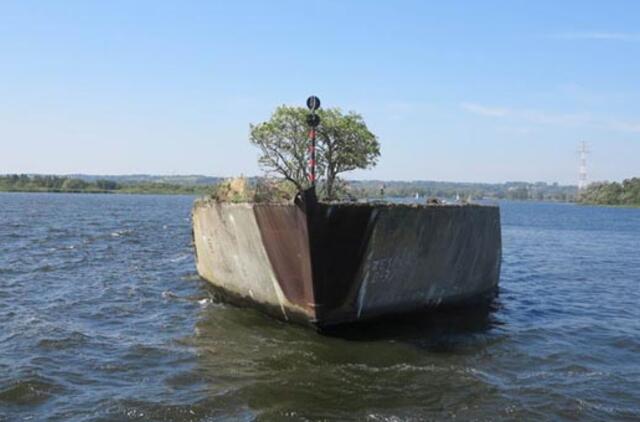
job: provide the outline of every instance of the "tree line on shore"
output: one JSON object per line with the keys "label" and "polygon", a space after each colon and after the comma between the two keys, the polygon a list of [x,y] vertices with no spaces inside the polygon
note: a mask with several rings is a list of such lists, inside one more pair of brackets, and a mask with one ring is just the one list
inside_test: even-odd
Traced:
{"label": "tree line on shore", "polygon": [[422,198],[436,197],[442,199],[451,199],[459,196],[461,199],[526,200],[567,202],[575,201],[577,186],[563,185],[541,182],[532,183],[515,181],[502,183],[477,183],[430,181],[392,181],[362,180],[362,181],[349,181],[348,191],[355,197],[371,197],[380,196],[383,190],[385,196],[398,197],[408,197],[417,195]]}
{"label": "tree line on shore", "polygon": [[640,206],[640,177],[635,177],[630,179],[625,179],[622,183],[614,182],[600,182],[592,183],[579,193],[578,202],[587,204],[610,205]]}
{"label": "tree line on shore", "polygon": [[17,192],[58,192],[81,193],[138,193],[161,194],[206,194],[211,192],[211,186],[203,185],[175,184],[163,182],[154,182],[150,181],[122,183],[107,179],[87,180],[75,177],[48,175],[39,175],[11,174],[0,176],[0,191]]}
{"label": "tree line on shore", "polygon": [[[503,199],[526,200],[575,201],[575,186],[542,183],[510,182],[498,184],[425,181],[400,181],[354,180],[345,182],[343,198],[349,197],[353,199],[374,199],[383,197],[411,197],[417,194],[422,198],[435,197],[443,199],[450,199],[458,196],[462,199]],[[224,178],[211,178],[218,181],[207,184],[185,182],[182,176],[150,176],[130,178],[123,176],[113,176],[114,180],[106,176],[98,177],[85,175],[69,176],[12,174],[14,175],[0,175],[0,191],[99,193],[131,193],[208,195],[214,191]],[[246,182],[255,189],[265,178],[249,177]]]}
{"label": "tree line on shore", "polygon": [[[348,181],[345,188],[349,197],[356,199],[373,199],[383,197],[409,197],[417,194],[421,197],[454,198],[458,196],[463,199],[483,199],[539,200],[568,202],[572,201],[587,204],[640,206],[640,178],[636,177],[620,182],[597,182],[591,184],[576,196],[576,187],[543,183],[509,182],[497,184],[424,181],[394,181],[360,180]],[[172,176],[145,176],[144,181],[131,180],[118,175],[118,181],[90,176],[68,177],[70,176],[10,174],[0,176],[0,191],[27,192],[119,193],[181,194],[206,195],[212,193],[218,183],[206,184],[184,183],[178,175],[175,183],[169,182]],[[247,179],[250,186],[256,186],[262,178],[252,177]],[[222,177],[214,179],[222,181]]]}

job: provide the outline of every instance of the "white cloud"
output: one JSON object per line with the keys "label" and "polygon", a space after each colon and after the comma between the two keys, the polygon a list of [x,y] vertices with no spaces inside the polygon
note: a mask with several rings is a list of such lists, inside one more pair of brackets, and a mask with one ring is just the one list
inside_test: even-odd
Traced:
{"label": "white cloud", "polygon": [[612,41],[640,42],[640,33],[610,32],[589,31],[585,32],[565,32],[552,35],[553,38],[569,40],[589,40]]}
{"label": "white cloud", "polygon": [[466,111],[486,117],[497,118],[508,116],[514,120],[530,124],[541,125],[550,125],[570,127],[590,126],[594,128],[629,133],[640,133],[640,121],[631,121],[620,119],[594,116],[588,113],[556,113],[537,110],[525,109],[517,109],[502,107],[487,106],[475,103],[464,102],[459,106]]}

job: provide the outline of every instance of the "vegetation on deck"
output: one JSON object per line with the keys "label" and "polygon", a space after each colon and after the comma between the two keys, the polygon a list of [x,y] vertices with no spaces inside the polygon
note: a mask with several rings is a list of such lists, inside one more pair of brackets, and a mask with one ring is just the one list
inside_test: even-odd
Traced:
{"label": "vegetation on deck", "polygon": [[[368,169],[375,166],[380,155],[380,146],[377,136],[370,131],[361,115],[354,112],[343,113],[339,108],[320,109],[315,112],[319,118],[319,124],[315,130],[317,134],[315,159],[316,177],[319,197],[329,200],[335,200],[348,196],[344,190],[346,183],[339,175],[358,169]],[[274,111],[269,120],[255,125],[250,125],[250,143],[260,149],[259,163],[268,175],[274,175],[287,181],[295,186],[299,192],[311,187],[311,172],[309,151],[310,145],[309,132],[310,128],[307,122],[309,111],[300,107],[279,106]]]}

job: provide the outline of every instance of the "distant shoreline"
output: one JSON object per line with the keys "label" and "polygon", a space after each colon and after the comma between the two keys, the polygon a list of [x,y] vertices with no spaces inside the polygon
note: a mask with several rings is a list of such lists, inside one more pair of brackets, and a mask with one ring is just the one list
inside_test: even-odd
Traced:
{"label": "distant shoreline", "polygon": [[[553,184],[542,182],[533,183],[523,182],[488,183],[447,182],[422,180],[408,181],[348,180],[345,184],[345,195],[358,199],[388,197],[409,198],[409,197],[450,199],[455,198],[476,200],[482,198],[493,200],[528,200],[562,202],[572,202],[576,200],[577,186]],[[65,176],[47,175],[0,175],[0,191],[11,192],[85,193],[178,194],[205,195],[213,193],[216,186],[226,178],[194,175],[182,176],[127,175],[115,176],[102,176],[78,174]],[[250,185],[258,182],[259,177],[246,177]]]}
{"label": "distant shoreline", "polygon": [[[203,192],[165,191],[147,191],[125,190],[101,191],[92,191],[88,190],[84,191],[47,190],[0,190],[0,194],[9,193],[55,194],[68,194],[79,195],[86,194],[109,195],[159,195],[200,196],[206,196],[211,195],[211,188],[208,192]],[[598,204],[577,203],[574,201],[570,201],[530,199],[514,199],[486,197],[488,198],[478,198],[477,201],[498,201],[521,202],[561,203],[584,205],[592,205],[603,206]],[[413,198],[410,196],[404,196],[386,195],[382,200],[403,199]],[[360,199],[371,200],[373,201],[381,199],[372,195],[372,197],[357,198]],[[618,206],[611,205],[611,207],[629,207],[624,205]],[[427,198],[421,198],[423,201]]]}
{"label": "distant shoreline", "polygon": [[[159,190],[155,191],[130,189],[124,190],[10,190],[0,189],[0,193],[40,193],[44,194],[48,193],[63,194],[91,194],[110,195],[114,194],[131,195],[172,195],[195,196],[211,195],[211,187],[205,191],[198,190],[191,192],[180,190],[173,191],[169,190]],[[574,204],[584,206],[591,206],[615,208],[627,208],[640,209],[640,204],[606,204],[568,200],[564,201],[560,200],[538,199],[531,198],[527,199],[491,198],[481,198],[481,200],[502,200],[520,202],[538,202]],[[391,195],[386,198],[410,198],[413,196],[393,196]]]}
{"label": "distant shoreline", "polygon": [[52,193],[57,194],[87,194],[110,195],[120,194],[123,195],[189,195],[191,196],[206,195],[211,192],[196,192],[174,191],[145,191],[127,190],[101,191],[97,190],[93,191],[87,190],[88,191],[60,190],[4,190],[0,189],[0,193],[27,193],[48,194]]}
{"label": "distant shoreline", "polygon": [[24,175],[14,175],[0,176],[0,191],[4,192],[47,193],[86,193],[107,194],[112,193],[135,194],[186,194],[201,195],[211,193],[214,185],[210,184],[176,183],[169,183],[165,181],[143,180],[130,180],[118,181],[88,176],[83,177]]}

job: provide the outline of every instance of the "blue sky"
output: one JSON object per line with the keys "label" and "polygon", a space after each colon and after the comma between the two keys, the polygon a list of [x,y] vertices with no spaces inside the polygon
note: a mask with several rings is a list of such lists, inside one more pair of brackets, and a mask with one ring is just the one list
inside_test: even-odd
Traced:
{"label": "blue sky", "polygon": [[501,182],[511,180],[577,183],[578,141],[588,141],[590,180],[620,180],[640,173],[640,2],[537,1],[463,2],[387,1],[239,1],[230,2],[200,1],[42,1],[0,2],[0,173],[201,174],[213,175],[261,174],[256,162],[257,152],[248,142],[248,124],[264,121],[279,104],[301,104],[309,94],[319,95],[325,105],[360,112],[382,143],[382,156],[376,169],[351,173],[351,178]]}

